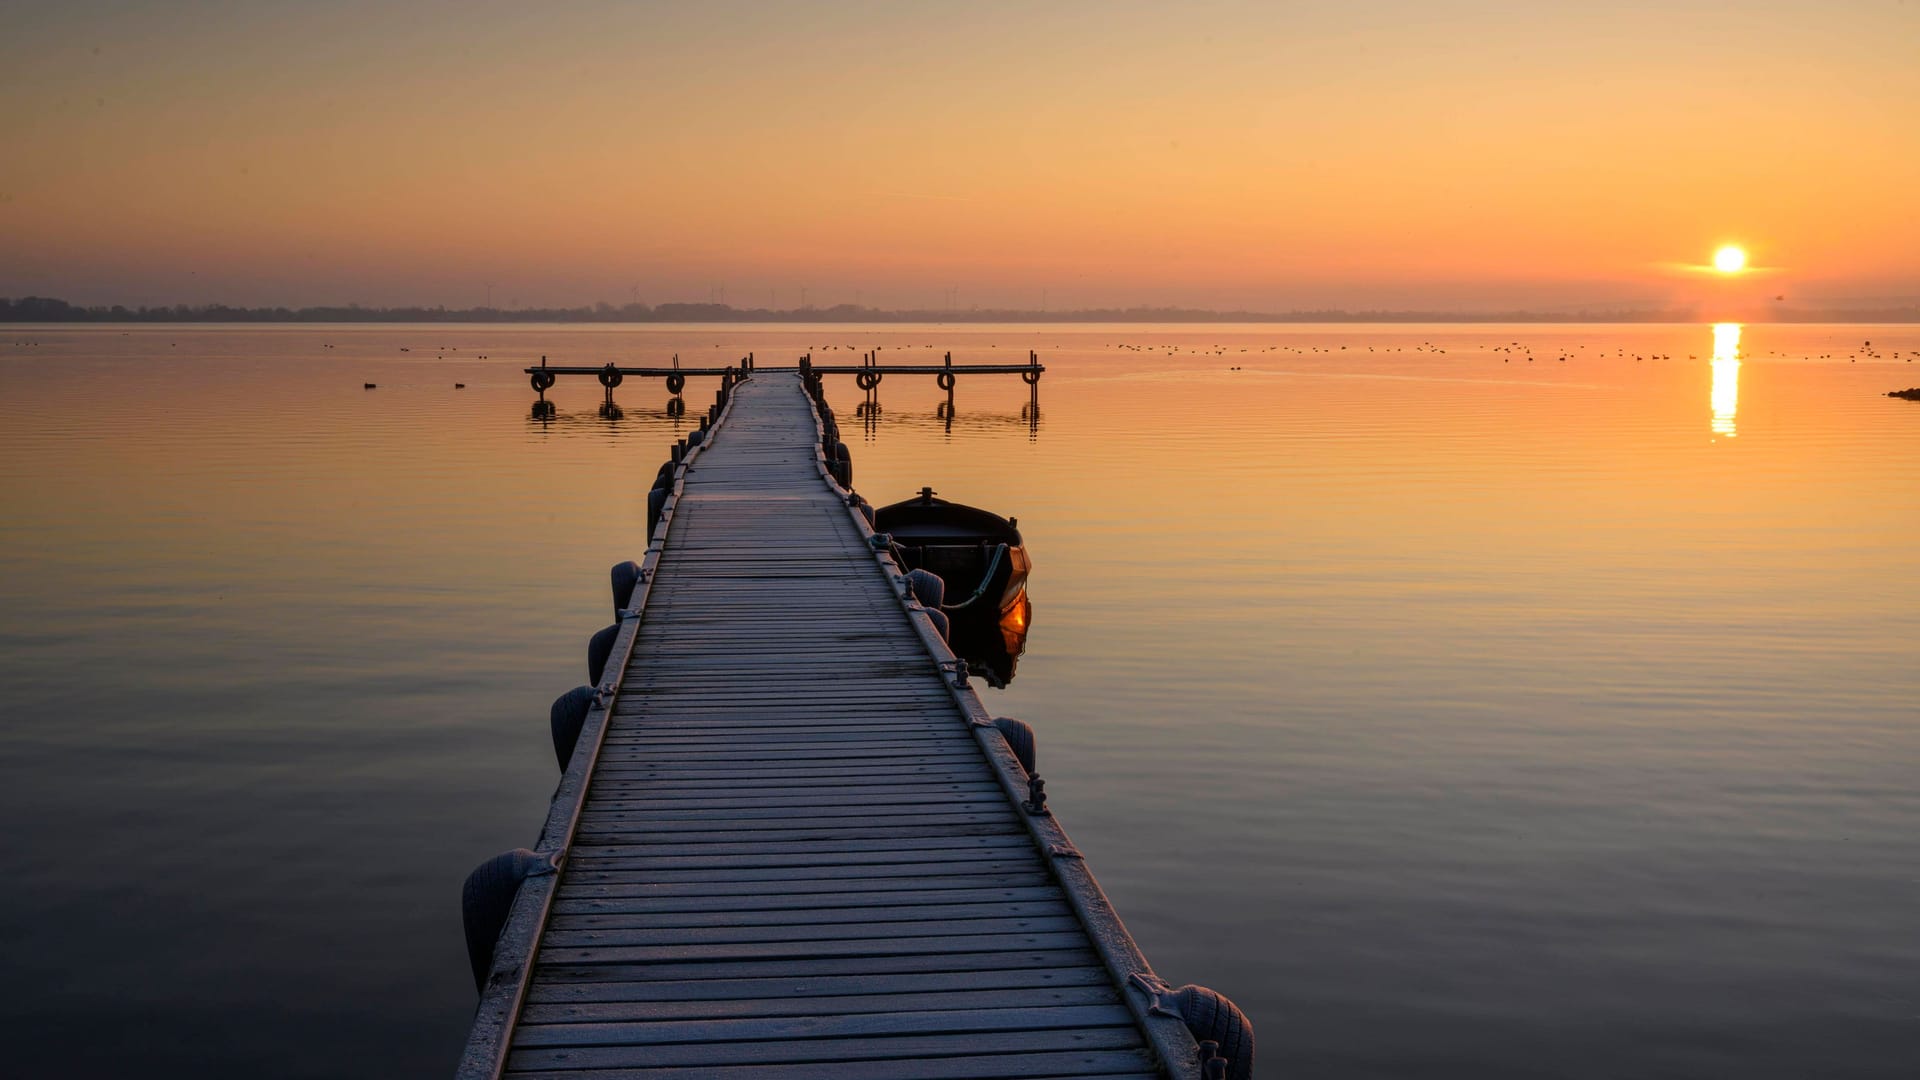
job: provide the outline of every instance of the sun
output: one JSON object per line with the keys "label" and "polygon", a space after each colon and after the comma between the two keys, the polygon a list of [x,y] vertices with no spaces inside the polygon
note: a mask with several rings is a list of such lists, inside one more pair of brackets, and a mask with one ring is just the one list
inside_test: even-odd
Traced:
{"label": "sun", "polygon": [[1713,255],[1713,267],[1720,272],[1728,274],[1738,273],[1746,268],[1748,261],[1747,253],[1739,246],[1727,245],[1719,248]]}

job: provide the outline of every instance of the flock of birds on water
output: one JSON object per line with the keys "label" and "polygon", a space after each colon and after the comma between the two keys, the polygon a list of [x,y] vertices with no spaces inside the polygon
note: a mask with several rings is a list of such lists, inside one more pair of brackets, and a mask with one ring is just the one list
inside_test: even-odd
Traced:
{"label": "flock of birds on water", "polygon": [[[1185,348],[1178,345],[1156,345],[1113,343],[1106,347],[1116,350],[1161,355],[1230,356],[1229,347]],[[1350,346],[1344,344],[1336,346],[1300,346],[1270,345],[1260,348],[1239,347],[1231,354],[1270,353],[1304,355],[1323,354],[1328,355],[1349,351]],[[1903,357],[1898,349],[1887,352],[1876,349],[1869,338],[1848,357],[1848,361],[1904,359],[1908,364],[1920,355],[1920,350],[1911,350]],[[1501,355],[1502,362],[1510,363],[1517,357],[1528,363],[1545,358],[1535,356],[1531,345],[1513,341],[1503,345],[1490,346],[1490,351]],[[1430,340],[1410,346],[1364,346],[1367,353],[1422,353],[1444,356],[1448,351]],[[1588,357],[1599,358],[1607,355],[1604,345],[1589,355],[1585,351],[1589,347],[1585,343],[1574,345],[1572,352],[1557,348],[1551,359],[1561,363]],[[856,344],[844,345],[827,344],[807,347],[808,352],[841,350],[878,353],[884,346],[867,349]],[[1631,353],[1634,362],[1673,360],[1673,353]],[[1920,387],[1911,390],[1890,392],[1886,396],[1920,400]],[[440,345],[435,359],[446,359],[448,353],[458,353],[459,347]],[[1615,347],[1612,358],[1624,359],[1629,355],[1624,348]],[[14,347],[37,347],[39,341],[14,341]],[[1818,359],[1838,359],[1835,353],[1821,353]],[[477,360],[490,360],[489,354],[471,354]],[[1770,350],[1766,355],[1776,357],[1792,355]],[[378,384],[365,381],[364,389],[376,389]],[[1245,370],[1244,365],[1228,366],[1229,371]],[[1699,354],[1687,354],[1687,360],[1699,360]],[[466,389],[466,383],[454,383],[454,389]],[[410,353],[412,347],[400,346],[399,352]],[[323,343],[322,349],[335,349],[335,344]],[[931,351],[935,345],[925,344],[919,347]],[[998,344],[989,344],[989,348],[998,349]],[[895,345],[893,349],[913,348]],[[171,341],[168,347],[178,347]]]}

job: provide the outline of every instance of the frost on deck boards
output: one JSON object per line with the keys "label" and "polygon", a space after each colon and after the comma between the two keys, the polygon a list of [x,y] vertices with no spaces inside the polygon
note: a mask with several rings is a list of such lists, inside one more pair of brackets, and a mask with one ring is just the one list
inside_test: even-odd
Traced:
{"label": "frost on deck boards", "polygon": [[1158,1062],[1085,929],[1003,788],[847,509],[815,467],[816,425],[798,379],[770,373],[738,387],[728,419],[689,467],[550,910],[504,1062],[507,1076],[663,1076],[812,1078],[1158,1076]]}

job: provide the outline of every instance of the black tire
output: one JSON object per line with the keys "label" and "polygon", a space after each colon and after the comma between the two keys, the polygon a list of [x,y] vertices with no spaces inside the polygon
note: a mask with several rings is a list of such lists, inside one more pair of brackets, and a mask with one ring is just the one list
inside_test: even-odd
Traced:
{"label": "black tire", "polygon": [[953,390],[956,382],[955,376],[950,372],[941,372],[936,378],[936,382],[939,388],[944,391],[949,391]]}
{"label": "black tire", "polygon": [[1197,1042],[1212,1041],[1218,1045],[1218,1055],[1228,1061],[1227,1076],[1232,1080],[1252,1080],[1255,1048],[1252,1025],[1241,1011],[1225,996],[1207,988],[1189,984],[1174,992],[1181,1015]]}
{"label": "black tire", "polygon": [[905,574],[910,594],[924,606],[935,609],[940,609],[944,601],[945,583],[941,577],[929,571],[915,568]]}
{"label": "black tire", "polygon": [[1037,776],[1037,746],[1035,733],[1030,725],[1017,719],[1006,717],[996,717],[993,722],[1029,776]]}
{"label": "black tire", "polygon": [[1029,370],[1021,372],[1021,377],[1023,382],[1031,386],[1036,384],[1040,380],[1041,372],[1037,370]]}
{"label": "black tire", "polygon": [[622,384],[624,375],[610,362],[598,373],[597,377],[601,385],[609,389],[616,388]]}
{"label": "black tire", "polygon": [[520,884],[533,868],[545,860],[530,849],[517,849],[494,857],[476,867],[465,880],[462,891],[462,917],[470,963],[477,992],[483,990],[491,967],[498,938],[505,926]]}
{"label": "black tire", "polygon": [[647,505],[647,536],[651,539],[663,515],[664,505],[668,492],[666,487],[657,486],[649,490]]}
{"label": "black tire", "polygon": [[550,708],[550,728],[558,765],[563,774],[567,769],[588,713],[595,699],[595,687],[582,685],[575,688],[555,699]]}
{"label": "black tire", "polygon": [[666,377],[666,386],[671,394],[678,395],[682,392],[685,386],[685,377],[677,372]]}
{"label": "black tire", "polygon": [[590,639],[588,646],[588,668],[591,684],[599,685],[610,657],[612,648],[620,628],[617,623],[596,632]]}
{"label": "black tire", "polygon": [[613,566],[610,572],[612,594],[616,619],[622,610],[629,607],[633,593],[640,580],[641,568],[639,563],[630,560]]}
{"label": "black tire", "polygon": [[543,392],[553,386],[557,377],[546,371],[536,371],[530,375],[530,385],[538,392]]}

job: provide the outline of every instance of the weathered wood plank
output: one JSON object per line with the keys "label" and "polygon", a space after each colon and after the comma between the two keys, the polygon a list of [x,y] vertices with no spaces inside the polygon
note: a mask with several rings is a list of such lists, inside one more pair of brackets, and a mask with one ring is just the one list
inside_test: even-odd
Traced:
{"label": "weathered wood plank", "polygon": [[571,866],[569,876],[583,883],[609,883],[647,881],[663,883],[784,882],[831,880],[855,877],[933,877],[971,870],[983,873],[1014,872],[1034,866],[1025,852],[1016,853],[959,851],[927,854],[887,853],[823,856],[821,862],[795,864],[791,857],[770,857],[768,865],[732,864],[683,868],[655,864],[672,860],[587,860]]}
{"label": "weathered wood plank", "polygon": [[809,1062],[893,1061],[898,1071],[901,1062],[913,1062],[912,1073],[925,1059],[990,1049],[1006,1055],[1081,1050],[1119,1050],[1139,1048],[1142,1035],[1130,1025],[1058,1030],[857,1038],[800,1039],[770,1043],[750,1042],[628,1046],[586,1046],[515,1048],[509,1053],[508,1069],[619,1067],[716,1066],[739,1064],[785,1065]]}
{"label": "weathered wood plank", "polygon": [[976,971],[989,983],[1002,969],[1070,967],[1099,962],[1091,948],[980,952],[971,956],[960,953],[903,954],[882,956],[816,957],[664,963],[616,957],[598,957],[584,960],[551,958],[541,960],[538,977],[574,981],[742,979],[786,978],[809,979],[820,976]]}
{"label": "weathered wood plank", "polygon": [[669,881],[622,873],[598,875],[605,880],[588,880],[569,875],[561,881],[559,897],[735,897],[802,896],[812,893],[877,894],[902,891],[924,892],[945,889],[1015,888],[1056,885],[1044,868],[1026,865],[1013,871],[981,872],[978,864],[965,868],[946,866],[946,873],[935,875],[872,876],[850,875],[784,881],[778,890],[770,890],[760,881]]}
{"label": "weathered wood plank", "polygon": [[1032,850],[1030,844],[996,844],[992,846],[933,847],[916,844],[866,851],[759,851],[755,849],[734,855],[710,855],[677,847],[621,846],[579,847],[568,861],[579,872],[628,871],[690,872],[697,871],[786,871],[790,869],[840,872],[841,867],[898,867],[905,864],[944,868],[947,873],[967,863],[1007,863]]}
{"label": "weathered wood plank", "polygon": [[566,947],[543,945],[542,956],[552,963],[643,963],[667,965],[705,961],[801,961],[837,958],[894,959],[927,955],[949,958],[966,952],[994,952],[1006,950],[1070,950],[1086,945],[1085,935],[1076,928],[1072,931],[983,935],[955,935],[793,942],[756,942],[703,944]]}
{"label": "weathered wood plank", "polygon": [[858,942],[879,947],[891,939],[992,935],[1069,934],[1079,929],[1075,917],[1069,911],[1051,916],[863,923],[810,923],[793,926],[752,925],[711,928],[598,927],[579,929],[549,924],[545,940],[546,947],[663,946],[677,949],[708,945],[795,944],[817,942]]}
{"label": "weathered wood plank", "polygon": [[594,910],[576,911],[573,906],[557,904],[549,915],[549,929],[640,928],[668,929],[731,928],[762,926],[838,925],[895,922],[959,921],[1010,918],[1055,917],[1072,914],[1056,891],[1054,896],[1039,900],[853,907],[825,907],[670,913]]}
{"label": "weathered wood plank", "polygon": [[625,835],[635,833],[667,837],[682,834],[710,837],[748,833],[777,837],[784,833],[818,835],[825,833],[849,836],[917,835],[930,828],[961,833],[980,827],[1020,826],[1019,820],[1012,811],[991,806],[942,813],[929,809],[924,813],[909,811],[874,818],[867,824],[853,824],[812,814],[799,818],[785,816],[767,817],[664,820],[653,814],[638,812],[597,814],[592,829],[582,829],[577,835]]}
{"label": "weathered wood plank", "polygon": [[556,914],[606,912],[645,913],[664,920],[680,918],[715,918],[723,921],[732,918],[776,917],[783,912],[804,911],[824,906],[854,916],[861,911],[878,908],[906,911],[916,906],[977,905],[988,908],[998,904],[1042,903],[1064,897],[1058,886],[1044,885],[1022,886],[994,886],[840,892],[721,895],[650,894],[602,896],[563,891],[552,908]]}
{"label": "weathered wood plank", "polygon": [[[683,1003],[690,1008],[720,1008],[712,1003],[738,1001],[794,1002],[801,1009],[810,998],[870,995],[885,997],[919,993],[993,994],[1054,987],[1094,987],[1113,992],[1110,976],[1085,953],[1086,964],[1067,964],[1068,954],[1046,954],[1046,965],[957,968],[953,970],[870,974],[814,974],[803,977],[724,978],[635,980],[610,977],[626,970],[618,967],[592,968],[593,979],[548,978],[545,970],[529,992],[529,1001],[560,1003],[626,1002],[661,1006]],[[986,966],[992,958],[966,957]]]}
{"label": "weathered wood plank", "polygon": [[[1085,1053],[1033,1053],[1022,1055],[939,1057],[914,1062],[913,1080],[1078,1080],[1083,1076],[1105,1076],[1111,1080],[1158,1078],[1152,1055],[1143,1049],[1112,1049]],[[508,1074],[519,1080],[900,1080],[900,1061],[831,1061],[806,1065],[725,1065],[721,1067],[597,1068],[590,1070],[516,1070]]]}
{"label": "weathered wood plank", "polygon": [[[1123,1027],[1131,1030],[1131,1017],[1122,1004],[1048,1005],[1025,1008],[967,1008],[943,1010],[869,1012],[830,1016],[762,1017],[660,1021],[599,1021],[544,1024],[523,1022],[515,1045],[527,1047],[589,1046],[619,1045],[624,1046],[843,1038],[883,1039],[894,1036],[1029,1031]],[[785,1048],[768,1048],[770,1054],[781,1054]]]}
{"label": "weathered wood plank", "polygon": [[[1154,1056],[1145,1049],[1134,1050],[949,1056],[915,1061],[910,1075],[916,1080],[1067,1080],[1072,1077],[1102,1076],[1123,1080],[1160,1077]],[[878,1060],[796,1064],[630,1068],[555,1071],[517,1070],[508,1074],[519,1080],[901,1080],[903,1073],[900,1061]]]}
{"label": "weathered wood plank", "polygon": [[[905,837],[856,839],[839,837],[804,839],[699,842],[693,843],[638,839],[588,842],[577,840],[573,850],[573,858],[623,862],[637,857],[672,859],[707,858],[728,860],[742,856],[765,856],[798,857],[868,853],[910,853],[923,854],[936,851],[989,850],[997,852],[1030,847],[1030,841],[1024,832],[1007,829],[981,835],[926,835]],[[701,864],[687,861],[681,864],[690,868]]]}
{"label": "weathered wood plank", "polygon": [[651,1022],[785,1016],[824,1016],[965,1009],[1057,1007],[1071,1005],[1119,1005],[1119,995],[1101,972],[1094,972],[1099,981],[1092,985],[1067,985],[939,992],[737,999],[729,1000],[532,1002],[522,1011],[522,1023],[561,1024],[596,1022]]}

